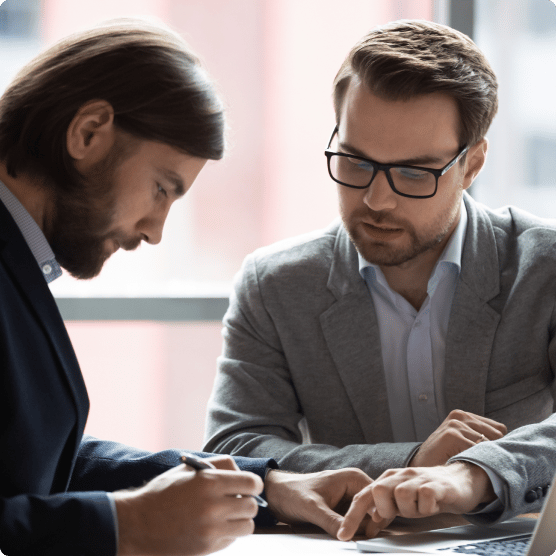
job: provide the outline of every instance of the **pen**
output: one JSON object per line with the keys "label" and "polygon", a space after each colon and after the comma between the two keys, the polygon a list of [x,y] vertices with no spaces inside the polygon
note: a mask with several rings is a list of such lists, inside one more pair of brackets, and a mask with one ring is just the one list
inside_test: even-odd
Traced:
{"label": "pen", "polygon": [[[181,455],[181,461],[185,464],[191,467],[196,470],[211,469],[217,469],[211,463],[203,460],[194,456],[188,455]],[[266,501],[261,497],[257,495],[248,495],[252,496],[260,507],[267,507],[268,505]]]}

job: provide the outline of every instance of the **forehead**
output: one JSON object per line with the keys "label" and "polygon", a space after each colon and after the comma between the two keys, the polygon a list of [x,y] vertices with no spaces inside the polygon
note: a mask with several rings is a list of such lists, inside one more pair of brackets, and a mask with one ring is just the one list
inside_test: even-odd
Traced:
{"label": "forehead", "polygon": [[456,102],[448,95],[437,93],[423,95],[406,100],[389,100],[374,94],[357,79],[353,79],[346,92],[340,113],[339,130],[339,140],[364,153],[368,157],[385,163],[402,159],[417,158],[429,155],[450,157],[459,149],[458,134],[459,115]]}

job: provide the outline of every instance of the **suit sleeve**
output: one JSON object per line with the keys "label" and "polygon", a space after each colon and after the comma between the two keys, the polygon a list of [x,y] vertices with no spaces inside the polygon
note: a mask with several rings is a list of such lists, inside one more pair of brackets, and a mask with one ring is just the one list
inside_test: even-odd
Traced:
{"label": "suit sleeve", "polygon": [[463,460],[489,468],[502,479],[503,486],[504,508],[502,514],[475,514],[467,517],[470,521],[481,524],[489,524],[506,520],[521,514],[540,511],[549,487],[556,472],[556,413],[540,423],[523,426],[509,433],[500,440],[483,442],[461,453],[449,462]]}
{"label": "suit sleeve", "polygon": [[[154,453],[140,450],[109,441],[102,441],[86,436],[81,444],[68,492],[44,496],[23,494],[13,497],[0,499],[0,549],[4,554],[25,556],[36,554],[58,556],[81,554],[95,556],[115,556],[117,548],[116,529],[110,502],[106,492],[140,486],[157,475],[181,463],[179,457],[186,451],[170,450]],[[240,469],[256,473],[264,479],[267,469],[278,467],[272,459],[240,458],[235,459]],[[256,519],[257,526],[268,526],[277,523],[268,510],[261,509]],[[209,457],[208,453],[190,452],[201,457]]]}
{"label": "suit sleeve", "polygon": [[[449,461],[466,460],[491,470],[501,479],[503,487],[503,511],[492,515],[484,514],[477,514],[467,517],[470,521],[489,524],[506,520],[521,514],[541,511],[550,483],[556,479],[556,412],[541,422],[520,427],[512,431],[502,438],[496,441],[483,442],[461,453]],[[553,375],[556,369],[556,304],[553,309],[549,332],[547,355]],[[556,385],[554,380],[553,389]]]}
{"label": "suit sleeve", "polygon": [[[116,442],[99,440],[93,437],[85,435],[81,444],[72,478],[70,485],[70,490],[99,490],[111,492],[117,490],[128,488],[138,487],[171,468],[181,464],[180,456],[185,453],[190,453],[202,458],[214,455],[209,453],[186,450],[167,450],[155,453],[130,447]],[[238,457],[233,459],[241,470],[254,473],[261,477],[264,481],[267,471],[278,467],[275,461],[269,458],[252,458]],[[255,520],[256,526],[267,526],[274,525],[276,521],[267,510],[261,508]]]}
{"label": "suit sleeve", "polygon": [[0,548],[2,552],[11,556],[40,554],[46,556],[59,556],[80,554],[85,555],[113,556],[116,552],[116,535],[110,503],[106,492],[63,493],[45,496],[24,494],[0,499]]}
{"label": "suit sleeve", "polygon": [[[300,472],[308,472],[357,466],[374,478],[390,467],[405,467],[420,444],[408,443],[349,444],[343,447],[319,443],[306,443],[302,431],[304,414],[293,382],[287,355],[283,347],[280,334],[275,325],[272,311],[267,310],[259,281],[254,256],[248,256],[236,281],[235,288],[231,296],[229,308],[224,318],[224,342],[222,355],[218,360],[218,371],[209,405],[204,449],[214,452],[254,457],[274,457],[282,469]],[[298,338],[299,350],[303,349],[303,338]],[[286,313],[289,308],[280,308],[281,313]],[[292,330],[287,333],[294,337],[296,331]]]}

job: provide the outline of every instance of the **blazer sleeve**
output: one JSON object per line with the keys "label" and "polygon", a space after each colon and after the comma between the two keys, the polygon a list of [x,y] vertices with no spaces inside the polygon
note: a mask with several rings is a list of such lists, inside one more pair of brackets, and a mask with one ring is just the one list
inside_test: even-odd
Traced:
{"label": "blazer sleeve", "polygon": [[[230,300],[230,306],[224,318],[224,343],[222,356],[218,360],[218,371],[209,403],[204,450],[215,452],[254,457],[274,457],[282,469],[299,472],[309,472],[350,467],[358,468],[375,478],[388,468],[405,467],[420,444],[409,442],[405,443],[381,442],[375,444],[365,443],[358,428],[359,443],[349,443],[341,447],[330,444],[305,441],[303,431],[304,410],[293,382],[290,363],[275,321],[276,315],[267,307],[270,303],[263,293],[264,285],[259,280],[256,257],[251,255],[246,258],[242,270],[238,276]],[[292,338],[300,333],[293,328],[287,332]],[[304,337],[298,337],[299,349],[303,350]],[[280,311],[295,310],[294,307],[282,307]],[[330,405],[330,401],[326,400],[322,406]]]}
{"label": "blazer sleeve", "polygon": [[72,556],[76,554],[106,556],[113,556],[116,552],[116,538],[112,510],[106,492],[81,492],[79,493],[63,493],[45,496],[23,494],[7,498],[0,498],[0,548],[2,552],[11,556],[23,556],[40,554],[46,556]]}
{"label": "blazer sleeve", "polygon": [[523,426],[509,433],[502,439],[480,443],[464,451],[448,462],[463,460],[489,468],[501,478],[503,483],[503,512],[494,514],[476,514],[465,516],[470,521],[480,524],[490,524],[506,520],[521,514],[540,511],[551,483],[556,473],[556,413],[540,423]]}
{"label": "blazer sleeve", "polygon": [[[38,554],[45,556],[72,556],[76,554],[96,556],[115,556],[117,547],[116,529],[110,501],[106,493],[121,489],[140,486],[157,475],[181,463],[179,458],[185,451],[171,450],[153,453],[109,441],[101,441],[89,436],[84,436],[67,492],[45,496],[21,494],[13,497],[0,499],[0,549],[4,554],[22,556]],[[240,469],[255,473],[264,478],[268,469],[278,467],[272,459],[235,458]],[[260,509],[256,522],[257,526],[272,526],[276,521],[268,510]],[[207,457],[213,454],[187,451],[201,457]]]}
{"label": "blazer sleeve", "polygon": [[[91,436],[85,435],[81,444],[69,489],[81,491],[95,491],[99,490],[111,492],[117,490],[128,488],[138,487],[160,474],[171,468],[181,464],[180,456],[185,453],[190,453],[202,458],[209,457],[216,454],[186,450],[178,450],[174,449],[157,452],[151,452],[135,448],[115,442],[99,440]],[[269,458],[255,458],[237,457],[233,459],[241,470],[255,473],[264,480],[268,470],[278,468],[276,462]],[[267,509],[261,508],[255,520],[256,526],[267,526],[274,525],[276,521]]]}

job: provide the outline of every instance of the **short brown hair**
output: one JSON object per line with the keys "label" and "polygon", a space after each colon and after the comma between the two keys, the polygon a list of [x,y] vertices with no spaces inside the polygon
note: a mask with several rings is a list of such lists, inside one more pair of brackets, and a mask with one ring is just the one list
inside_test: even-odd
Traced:
{"label": "short brown hair", "polygon": [[418,20],[400,20],[374,29],[361,39],[352,49],[336,76],[334,83],[333,97],[337,124],[339,120],[344,97],[352,77],[357,76],[375,94],[390,100],[405,100],[417,96],[436,92],[445,93],[457,102],[460,119],[459,139],[461,148],[465,145],[471,146],[484,137],[496,113],[498,105],[496,76],[485,57],[472,40],[462,33],[441,24]]}
{"label": "short brown hair", "polygon": [[42,53],[23,68],[0,99],[0,158],[6,163],[9,174],[15,177],[21,171],[50,179],[61,188],[74,182],[75,171],[73,162],[66,149],[66,132],[71,121],[81,106],[92,100],[105,100],[113,106],[115,127],[138,138],[165,143],[193,156],[216,160],[223,156],[225,139],[223,106],[210,79],[185,42],[174,31],[133,19],[111,21],[87,31],[70,36]]}

